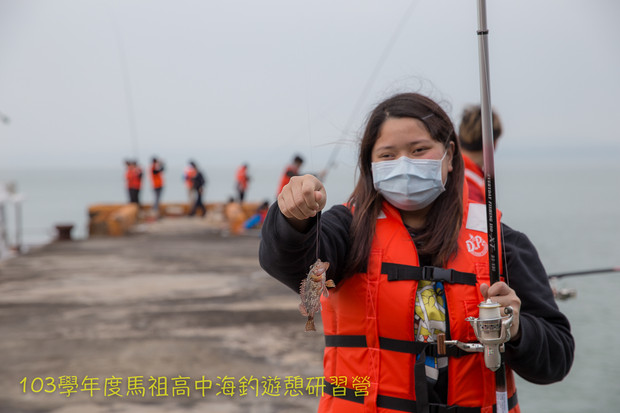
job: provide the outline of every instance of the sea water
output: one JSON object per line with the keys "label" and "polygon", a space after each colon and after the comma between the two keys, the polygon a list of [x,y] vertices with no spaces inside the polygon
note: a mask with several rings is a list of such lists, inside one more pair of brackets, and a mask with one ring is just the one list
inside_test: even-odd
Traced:
{"label": "sea water", "polygon": [[[76,239],[88,238],[88,207],[92,205],[125,203],[129,200],[125,184],[123,167],[106,169],[48,169],[0,170],[0,183],[14,183],[18,191],[25,199],[22,203],[22,214],[23,240],[25,245],[34,245],[46,243],[54,239],[56,235],[55,224],[73,224],[72,238]],[[228,167],[213,167],[201,169],[207,180],[202,199],[204,203],[225,202],[231,197],[236,197],[235,180],[236,165]],[[266,167],[249,167],[250,183],[244,199],[251,202],[275,201],[282,168]],[[325,180],[325,185],[329,194],[327,206],[345,202],[353,186],[353,168],[336,168],[329,173]],[[164,172],[164,185],[161,202],[188,203],[188,191],[183,180],[183,167],[169,167]],[[154,197],[148,171],[144,171],[140,200],[142,204],[152,204]],[[6,209],[10,240],[15,241],[15,217],[14,206],[9,204]]]}
{"label": "sea water", "polygon": [[[504,211],[504,222],[527,235],[535,245],[548,273],[557,273],[620,266],[620,165],[617,161],[606,162],[558,161],[548,163],[528,164],[514,162],[497,170],[499,208]],[[620,273],[605,274],[562,278],[559,286],[577,289],[576,298],[558,302],[559,307],[569,319],[576,344],[576,357],[571,371],[564,381],[550,385],[535,385],[518,378],[519,399],[524,412],[550,412],[617,411],[620,404],[620,354],[617,350],[620,343]]]}
{"label": "sea water", "polygon": [[[548,272],[553,273],[620,266],[620,182],[620,166],[617,162],[525,161],[521,159],[504,162],[496,166],[496,179],[498,206],[502,210],[504,222],[527,235],[534,244]],[[564,381],[550,385],[535,385],[518,378],[519,400],[524,412],[557,412],[616,411],[620,403],[620,355],[618,351],[620,332],[617,326],[620,319],[620,273],[564,278],[559,286],[578,289],[576,298],[557,303],[570,320],[576,343],[576,357],[571,373]],[[94,204],[127,202],[123,168],[80,170],[0,170],[0,181],[12,181],[26,198],[23,204],[23,237],[25,245],[49,242],[55,235],[54,224],[67,223],[75,224],[74,238],[87,238],[87,206]],[[251,180],[246,200],[274,202],[281,168],[250,166]],[[235,194],[234,179],[235,166],[204,169],[208,180],[204,202],[225,201]],[[328,206],[345,202],[353,187],[355,175],[353,166],[348,165],[331,170],[325,181],[328,195]],[[188,197],[182,178],[182,167],[166,169],[163,202],[184,202]],[[153,198],[149,180],[145,175],[141,201],[151,203]],[[14,216],[10,204],[7,213],[10,222]],[[14,227],[10,226],[9,235],[14,241]]]}

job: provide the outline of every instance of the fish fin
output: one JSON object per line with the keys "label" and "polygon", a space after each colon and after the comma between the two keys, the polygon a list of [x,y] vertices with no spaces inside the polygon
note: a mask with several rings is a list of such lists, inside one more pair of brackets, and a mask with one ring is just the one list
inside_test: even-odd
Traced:
{"label": "fish fin", "polygon": [[300,295],[304,295],[306,287],[307,282],[307,278],[303,279],[300,285]]}
{"label": "fish fin", "polygon": [[333,280],[332,279],[326,280],[325,284],[327,286],[325,287],[331,288],[335,288],[336,286]]}
{"label": "fish fin", "polygon": [[308,319],[305,326],[305,330],[306,332],[311,331],[316,331],[315,325],[314,322],[314,317],[312,316],[308,316]]}
{"label": "fish fin", "polygon": [[308,313],[306,308],[304,304],[302,303],[300,303],[299,306],[300,313],[304,316],[308,316]]}

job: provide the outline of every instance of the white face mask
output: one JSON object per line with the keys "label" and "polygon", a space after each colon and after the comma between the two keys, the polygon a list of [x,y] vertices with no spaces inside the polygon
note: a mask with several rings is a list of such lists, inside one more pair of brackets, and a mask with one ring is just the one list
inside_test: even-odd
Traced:
{"label": "white face mask", "polygon": [[442,177],[442,163],[447,151],[440,160],[430,159],[412,159],[404,156],[394,160],[371,163],[372,168],[374,187],[389,203],[399,209],[407,211],[416,211],[424,208],[432,203],[445,189]]}

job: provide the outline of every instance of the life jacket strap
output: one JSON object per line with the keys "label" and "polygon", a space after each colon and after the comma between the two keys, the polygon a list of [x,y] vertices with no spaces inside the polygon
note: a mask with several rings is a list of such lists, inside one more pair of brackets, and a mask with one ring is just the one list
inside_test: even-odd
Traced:
{"label": "life jacket strap", "polygon": [[388,275],[388,281],[393,281],[412,280],[419,281],[423,280],[434,281],[439,281],[454,284],[462,284],[476,286],[477,278],[475,274],[462,272],[451,269],[445,269],[440,267],[426,266],[421,267],[402,264],[390,263],[383,262],[381,266],[381,273]]}
{"label": "life jacket strap", "polygon": [[[419,413],[416,401],[408,399],[394,397],[378,394],[376,403],[377,407],[387,409],[412,413]],[[359,391],[345,387],[336,387],[326,379],[324,391],[326,395],[353,402],[360,404],[364,404],[365,396]],[[467,407],[455,405],[444,405],[429,403],[428,408],[429,413],[481,413],[482,407]],[[518,403],[516,391],[508,400],[508,404],[509,410],[514,409]],[[496,406],[493,404],[493,412],[496,413]]]}
{"label": "life jacket strap", "polygon": [[[411,354],[420,354],[425,351],[426,356],[435,357],[439,356],[436,343],[428,343],[394,339],[383,337],[379,337],[379,349]],[[352,347],[354,348],[367,347],[366,335],[325,335],[325,343],[326,347]],[[463,350],[454,345],[446,345],[446,353],[441,356],[456,357],[456,358],[474,354]]]}

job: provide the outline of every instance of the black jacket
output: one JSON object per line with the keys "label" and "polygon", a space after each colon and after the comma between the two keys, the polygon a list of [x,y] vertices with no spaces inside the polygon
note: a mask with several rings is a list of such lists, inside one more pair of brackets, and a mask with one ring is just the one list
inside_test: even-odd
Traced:
{"label": "black jacket", "polygon": [[193,189],[198,190],[202,188],[206,183],[206,180],[204,176],[201,171],[197,171],[197,172],[193,179]]}

